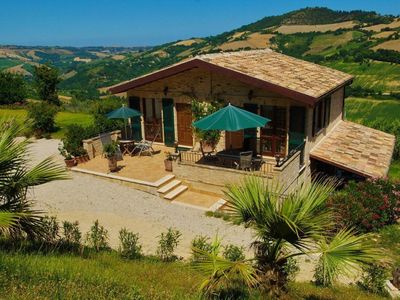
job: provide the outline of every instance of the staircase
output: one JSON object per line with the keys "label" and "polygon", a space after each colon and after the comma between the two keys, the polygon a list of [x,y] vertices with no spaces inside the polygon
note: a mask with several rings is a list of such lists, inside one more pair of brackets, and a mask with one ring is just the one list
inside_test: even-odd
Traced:
{"label": "staircase", "polygon": [[174,179],[170,181],[160,187],[157,191],[160,197],[168,200],[172,200],[187,190],[188,190],[188,186],[182,184],[182,181],[181,181],[177,179]]}

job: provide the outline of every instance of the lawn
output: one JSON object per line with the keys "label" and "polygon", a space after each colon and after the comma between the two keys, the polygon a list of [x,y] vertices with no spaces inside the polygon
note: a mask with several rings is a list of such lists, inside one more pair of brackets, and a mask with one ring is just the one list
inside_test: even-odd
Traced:
{"label": "lawn", "polygon": [[[198,288],[202,278],[186,263],[181,262],[169,263],[164,263],[147,259],[143,260],[123,260],[115,253],[104,253],[88,258],[82,258],[78,256],[56,254],[44,255],[0,252],[0,294],[7,297],[4,299],[200,299]],[[289,299],[383,299],[380,297],[365,293],[355,287],[339,286],[335,288],[318,288],[310,283],[291,283],[289,289]],[[143,298],[137,297],[138,292]],[[258,299],[256,296],[250,299]]]}
{"label": "lawn", "polygon": [[[91,125],[93,121],[93,117],[89,114],[85,113],[79,113],[65,112],[63,111],[56,114],[56,123],[57,131],[52,134],[52,138],[62,138],[64,134],[66,125],[75,124],[86,126]],[[9,117],[15,118],[19,122],[21,123],[25,121],[27,116],[27,111],[24,109],[5,109],[1,108],[0,111],[0,118],[4,117],[8,118]]]}
{"label": "lawn", "polygon": [[376,91],[387,92],[400,92],[400,67],[396,64],[392,64],[385,62],[372,62],[369,64],[364,63],[364,64],[344,62],[331,62],[326,64],[327,66],[343,71],[347,73],[352,74],[356,77],[354,81],[353,86],[360,86],[364,88],[371,89]]}

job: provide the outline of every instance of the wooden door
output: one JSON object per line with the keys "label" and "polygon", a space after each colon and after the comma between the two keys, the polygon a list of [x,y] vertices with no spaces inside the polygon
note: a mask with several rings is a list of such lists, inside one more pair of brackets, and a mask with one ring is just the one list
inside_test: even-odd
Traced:
{"label": "wooden door", "polygon": [[192,105],[188,104],[177,103],[176,105],[177,117],[177,125],[178,141],[179,145],[189,146],[193,146],[192,120],[192,115],[191,106]]}

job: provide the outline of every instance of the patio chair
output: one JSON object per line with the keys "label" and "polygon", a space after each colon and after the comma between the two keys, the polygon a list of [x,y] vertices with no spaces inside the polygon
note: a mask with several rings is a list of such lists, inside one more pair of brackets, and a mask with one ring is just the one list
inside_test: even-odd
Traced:
{"label": "patio chair", "polygon": [[139,156],[141,156],[142,153],[150,153],[151,157],[153,154],[153,152],[155,152],[152,146],[154,142],[157,138],[160,133],[160,128],[158,128],[153,138],[153,140],[149,141],[148,141],[144,139],[135,145],[135,149],[134,147],[133,152],[134,153],[139,150],[138,155]]}
{"label": "patio chair", "polygon": [[246,151],[244,152],[240,152],[239,157],[239,164],[235,162],[237,169],[244,170],[251,170],[252,166],[253,151]]}

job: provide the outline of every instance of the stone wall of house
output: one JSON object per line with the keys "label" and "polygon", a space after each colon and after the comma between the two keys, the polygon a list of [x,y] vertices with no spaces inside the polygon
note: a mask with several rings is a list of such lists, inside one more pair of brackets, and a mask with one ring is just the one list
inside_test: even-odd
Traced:
{"label": "stone wall of house", "polygon": [[[90,159],[103,154],[103,145],[100,136],[99,136],[84,140],[83,141],[83,146],[85,150],[86,150],[88,154]],[[121,136],[121,132],[120,130],[116,130],[109,133],[111,137],[112,140],[115,141]]]}

